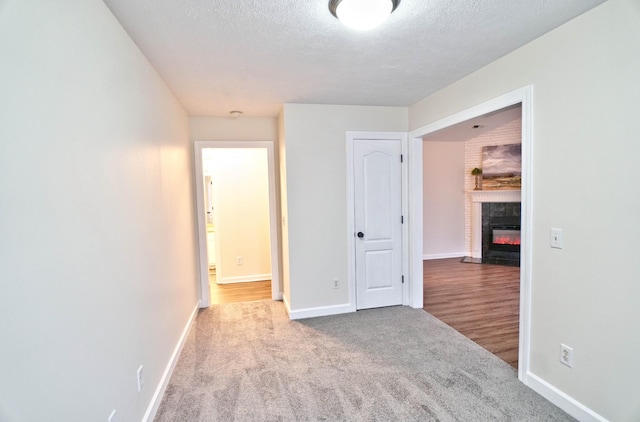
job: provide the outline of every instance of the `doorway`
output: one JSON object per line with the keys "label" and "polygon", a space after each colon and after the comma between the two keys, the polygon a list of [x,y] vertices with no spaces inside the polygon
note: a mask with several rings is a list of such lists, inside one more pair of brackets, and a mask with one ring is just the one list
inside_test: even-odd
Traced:
{"label": "doorway", "polygon": [[354,157],[354,192],[356,239],[355,261],[356,271],[356,301],[358,310],[372,308],[398,305],[402,304],[402,187],[401,154],[402,150],[401,139],[355,139],[353,143]]}
{"label": "doorway", "polygon": [[[508,94],[462,111],[453,115],[412,131],[410,135],[412,139],[410,145],[413,164],[410,175],[412,205],[410,214],[413,218],[414,226],[417,218],[422,219],[423,215],[423,204],[422,199],[423,191],[422,138],[471,119],[519,104],[522,105],[521,113],[522,121],[521,133],[522,161],[521,215],[521,247],[520,268],[516,270],[519,281],[518,338],[518,378],[524,382],[529,368],[530,338],[531,259],[532,233],[531,199],[532,185],[531,173],[532,143],[531,125],[532,101],[532,87],[528,86]],[[423,257],[417,257],[417,251],[422,251],[422,229],[419,238],[411,237],[411,244],[413,252],[411,263],[412,272],[420,272],[424,278]],[[465,253],[469,251],[467,246]]]}
{"label": "doorway", "polygon": [[[517,104],[455,125],[423,137],[424,281],[424,304],[422,308],[517,369],[518,362],[519,322],[519,281],[520,197],[518,152],[521,144],[521,105]],[[483,184],[471,173],[473,169],[513,174],[511,185],[498,186],[497,182],[511,178],[490,178]],[[480,244],[476,253],[476,237]]]}
{"label": "doorway", "polygon": [[201,307],[206,307],[213,303],[253,300],[268,298],[281,300],[278,262],[279,262],[273,143],[258,141],[221,142],[217,141],[195,141],[195,175],[199,248],[200,298]]}
{"label": "doorway", "polygon": [[409,265],[408,242],[408,225],[403,223],[407,210],[407,168],[405,158],[408,137],[406,133],[384,132],[347,132],[347,191],[349,270],[349,303],[353,310],[396,305],[408,305],[421,308],[422,298],[420,287],[419,305],[413,287],[422,280],[407,277]]}

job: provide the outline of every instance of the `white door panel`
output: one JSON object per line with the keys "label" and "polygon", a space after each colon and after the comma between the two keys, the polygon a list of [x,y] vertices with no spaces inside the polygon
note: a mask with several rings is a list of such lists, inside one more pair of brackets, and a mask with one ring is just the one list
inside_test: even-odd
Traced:
{"label": "white door panel", "polygon": [[381,140],[377,139],[355,139],[354,144],[354,199],[356,240],[355,238],[356,301],[358,309],[397,305],[402,304],[402,247],[401,158],[402,142],[398,139]]}
{"label": "white door panel", "polygon": [[368,275],[365,279],[366,284],[365,291],[370,291],[378,289],[385,289],[392,288],[391,278],[387,276],[393,269],[393,252],[386,250],[373,251],[365,251],[365,263],[364,267],[367,271]]}

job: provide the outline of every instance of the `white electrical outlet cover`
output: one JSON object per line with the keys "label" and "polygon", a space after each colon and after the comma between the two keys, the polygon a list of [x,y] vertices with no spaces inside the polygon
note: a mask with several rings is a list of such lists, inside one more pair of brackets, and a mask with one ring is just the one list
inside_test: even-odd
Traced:
{"label": "white electrical outlet cover", "polygon": [[571,368],[572,368],[574,363],[573,354],[573,349],[570,347],[561,343],[560,348],[560,362],[565,365]]}

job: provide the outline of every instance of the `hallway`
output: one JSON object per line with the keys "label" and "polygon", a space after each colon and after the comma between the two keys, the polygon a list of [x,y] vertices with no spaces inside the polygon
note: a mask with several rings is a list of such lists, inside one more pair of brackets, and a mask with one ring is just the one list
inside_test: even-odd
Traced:
{"label": "hallway", "polygon": [[212,269],[209,276],[211,297],[211,304],[216,304],[242,302],[253,301],[265,299],[271,299],[271,280],[251,282],[224,284],[217,284],[215,280],[215,269]]}

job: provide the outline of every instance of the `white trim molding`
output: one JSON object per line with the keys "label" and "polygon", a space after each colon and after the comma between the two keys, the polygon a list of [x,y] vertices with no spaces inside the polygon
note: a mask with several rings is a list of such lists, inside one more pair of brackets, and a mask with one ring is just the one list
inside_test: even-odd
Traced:
{"label": "white trim molding", "polygon": [[423,226],[423,143],[422,138],[409,137],[409,142],[407,188],[408,192],[408,208],[407,217],[409,236],[408,234],[409,261],[408,265],[409,279],[417,281],[411,283],[409,298],[411,307],[420,309],[423,308],[424,295],[423,294],[423,259],[423,235],[424,231]]}
{"label": "white trim molding", "polygon": [[267,273],[269,274],[255,274],[243,276],[226,277],[216,281],[218,284],[222,284],[241,283],[262,281],[271,280],[273,274]]}
{"label": "white trim molding", "polygon": [[143,422],[150,422],[154,420],[160,404],[178,360],[192,326],[197,316],[200,306],[198,303],[193,310],[177,343],[157,386],[146,412],[142,419]]}
{"label": "white trim molding", "polygon": [[582,422],[608,422],[608,420],[594,411],[552,385],[536,375],[528,371],[527,376],[526,385],[546,399],[573,417]]}
{"label": "white trim molding", "polygon": [[348,304],[335,305],[322,307],[307,308],[296,310],[291,310],[286,302],[286,309],[289,315],[290,320],[294,320],[317,317],[341,314],[347,313],[351,313],[355,311],[355,306]]}
{"label": "white trim molding", "polygon": [[453,252],[449,253],[429,254],[423,255],[422,259],[425,260],[448,259],[449,258],[462,258],[466,256],[466,252]]}
{"label": "white trim molding", "polygon": [[478,203],[493,202],[521,202],[521,190],[480,190],[476,191],[470,191],[472,202]]}

